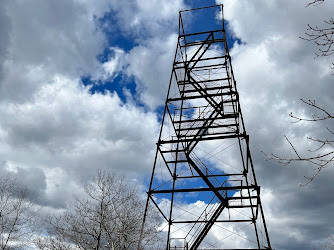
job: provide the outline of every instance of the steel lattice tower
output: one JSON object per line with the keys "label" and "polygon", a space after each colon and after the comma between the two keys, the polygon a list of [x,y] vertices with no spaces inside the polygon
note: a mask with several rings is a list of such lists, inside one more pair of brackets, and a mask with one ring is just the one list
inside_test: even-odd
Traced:
{"label": "steel lattice tower", "polygon": [[[148,194],[147,202],[143,224],[142,234],[145,230],[149,208],[157,209],[165,221],[161,228],[167,249],[271,249],[270,243],[260,198],[260,188],[257,183],[249,147],[249,137],[246,132],[240,107],[239,98],[226,39],[222,5],[182,11],[179,15],[179,35],[166,102]],[[187,31],[189,24],[184,22],[184,16],[189,15],[192,23],[198,13],[211,8],[218,9],[215,14],[221,14],[220,28],[215,30]],[[138,249],[145,249],[145,244],[141,235]],[[211,241],[218,238],[215,243]]]}

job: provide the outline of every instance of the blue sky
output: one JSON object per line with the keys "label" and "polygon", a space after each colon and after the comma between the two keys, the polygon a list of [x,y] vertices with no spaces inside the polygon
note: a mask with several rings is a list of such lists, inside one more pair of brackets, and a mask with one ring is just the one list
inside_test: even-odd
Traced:
{"label": "blue sky", "polygon": [[[40,203],[52,211],[66,207],[73,194],[82,192],[82,184],[92,176],[98,167],[127,174],[146,190],[146,181],[151,173],[161,119],[177,38],[178,10],[201,6],[204,1],[112,0],[81,1],[71,0],[47,1],[43,0],[27,1],[12,0],[1,3],[0,10],[0,114],[0,174],[11,173],[40,198]],[[320,174],[314,182],[303,188],[297,185],[305,182],[304,175],[311,177],[315,170],[306,164],[296,164],[282,168],[274,162],[265,161],[261,150],[291,157],[291,150],[283,135],[287,135],[303,155],[309,155],[308,149],[318,146],[306,140],[309,135],[315,138],[330,138],[326,126],[333,127],[332,123],[291,123],[289,112],[306,117],[314,111],[301,103],[300,98],[315,100],[320,105],[332,111],[333,90],[333,76],[330,68],[331,58],[314,58],[317,50],[314,44],[300,40],[308,24],[321,26],[324,20],[332,17],[333,3],[327,0],[318,6],[305,8],[308,1],[267,0],[236,0],[212,1],[204,2],[208,5],[224,3],[225,16],[228,26],[229,47],[247,131],[250,136],[250,145],[258,181],[262,188],[261,195],[273,246],[277,249],[312,249],[324,242],[329,234],[334,234],[332,209],[334,200],[332,181],[334,177],[334,169],[329,167]],[[200,24],[206,24],[206,18],[202,18]]]}
{"label": "blue sky", "polygon": [[[115,57],[114,53],[107,48],[115,45],[126,52],[129,52],[133,47],[138,46],[137,41],[130,36],[130,37],[123,33],[122,32],[115,18],[115,14],[113,11],[105,13],[103,17],[98,19],[99,26],[105,33],[107,41],[106,40],[107,45],[103,52],[96,57],[102,63],[107,62],[110,57]],[[81,78],[84,85],[92,85],[90,90],[92,94],[96,92],[105,93],[105,91],[116,92],[123,102],[127,101],[124,93],[124,89],[128,89],[133,97],[137,95],[135,79],[125,76],[120,73],[110,80],[104,81],[92,79],[91,75],[86,75]],[[217,9],[215,8],[210,8],[200,12],[196,11],[194,19],[197,22],[191,24],[190,29],[196,32],[199,30],[215,30],[221,28],[221,21],[213,18],[208,18],[208,16],[215,17]],[[227,33],[228,42],[228,46],[232,47],[235,42],[242,43],[239,39],[231,33]],[[204,6],[202,1],[185,1],[185,4],[191,8],[199,8]],[[216,1],[207,1],[205,6],[212,6],[216,5]],[[162,115],[162,107],[163,103],[161,103],[160,107],[157,107],[159,115]],[[136,101],[137,105],[144,106],[138,99]],[[228,23],[226,20],[225,27]],[[211,23],[207,23],[210,19]],[[167,86],[167,78],[166,80],[166,88]],[[176,29],[175,32],[179,32]]]}

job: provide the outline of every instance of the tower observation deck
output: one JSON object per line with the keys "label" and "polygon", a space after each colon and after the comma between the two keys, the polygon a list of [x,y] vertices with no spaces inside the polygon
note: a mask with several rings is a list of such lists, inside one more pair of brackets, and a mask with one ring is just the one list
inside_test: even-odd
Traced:
{"label": "tower observation deck", "polygon": [[[160,229],[164,249],[192,250],[199,249],[272,249],[270,243],[260,197],[260,187],[257,182],[249,147],[249,137],[246,131],[240,106],[239,97],[228,48],[224,24],[223,5],[219,5],[179,12],[179,33],[176,50],[161,127],[148,194],[142,232],[147,224],[147,214],[150,209],[156,209],[164,221]],[[138,249],[146,249],[141,236]],[[206,24],[195,19],[206,17]]]}

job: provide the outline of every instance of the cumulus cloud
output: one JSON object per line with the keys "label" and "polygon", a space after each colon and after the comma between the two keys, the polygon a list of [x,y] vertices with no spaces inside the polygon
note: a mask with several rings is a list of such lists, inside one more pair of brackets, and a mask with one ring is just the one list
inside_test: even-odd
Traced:
{"label": "cumulus cloud", "polygon": [[10,101],[14,100],[18,102],[23,102],[29,99],[40,86],[47,84],[54,75],[59,74],[71,77],[77,76],[79,74],[87,74],[95,71],[98,66],[96,55],[102,52],[103,46],[106,41],[105,36],[96,25],[94,16],[90,15],[84,6],[75,1],[59,1],[55,2],[45,1],[24,2],[16,1],[9,1],[4,4],[1,9],[1,17],[7,17],[2,25],[10,28],[4,28],[4,38],[8,34],[10,42],[6,44],[6,39],[2,39],[1,46],[5,46],[6,55],[3,59],[3,73],[1,76],[0,94],[2,100],[8,99]]}
{"label": "cumulus cloud", "polygon": [[[2,150],[1,154],[15,163],[31,167],[36,167],[47,171],[54,168],[60,168],[74,180],[81,181],[88,178],[96,168],[101,167],[116,171],[117,170],[146,172],[150,169],[153,156],[153,151],[158,125],[156,115],[152,113],[146,113],[139,108],[122,102],[116,94],[97,94],[91,95],[88,90],[76,81],[57,76],[52,84],[45,86],[35,93],[33,100],[29,103],[0,106],[0,111],[4,118],[1,128],[3,132],[2,144],[6,146]],[[63,185],[61,189],[67,189]],[[51,181],[59,181],[55,179]]]}
{"label": "cumulus cloud", "polygon": [[[131,2],[123,1],[111,2],[110,7],[116,17],[117,23],[122,33],[127,37],[134,39],[137,45],[132,48],[127,53],[119,48],[117,49],[112,49],[114,53],[103,65],[103,71],[94,78],[96,79],[106,79],[111,78],[116,74],[121,72],[129,78],[134,78],[136,85],[136,90],[140,101],[153,110],[164,103],[169,80],[172,63],[177,41],[178,23],[178,15],[179,11],[188,7],[180,0],[174,0],[168,3],[163,1],[150,0],[145,2],[139,1]],[[110,75],[112,71],[114,75]]]}
{"label": "cumulus cloud", "polygon": [[[40,196],[43,204],[63,208],[69,200],[73,192],[79,191],[83,182],[94,173],[96,168],[104,168],[113,171],[123,171],[136,176],[150,171],[152,165],[156,138],[159,126],[156,115],[130,103],[125,104],[116,93],[105,92],[92,95],[89,90],[91,86],[85,87],[79,77],[90,75],[109,80],[121,69],[122,50],[111,47],[115,57],[104,63],[99,62],[97,56],[107,47],[107,39],[97,21],[118,5],[99,0],[92,6],[86,1],[29,2],[11,1],[1,6],[1,24],[4,35],[1,40],[0,53],[2,60],[0,75],[1,83],[0,93],[1,97],[0,112],[3,117],[0,125],[1,147],[0,154],[3,165],[2,171],[8,171],[25,180],[21,181]],[[36,179],[30,179],[31,174]]]}
{"label": "cumulus cloud", "polygon": [[102,64],[101,69],[94,78],[97,80],[105,80],[103,81],[109,80],[109,81],[114,79],[119,73],[126,64],[125,59],[126,59],[126,55],[124,55],[125,51],[121,49],[116,47],[111,47],[110,50],[112,53],[114,55],[109,58],[111,59],[107,61]]}
{"label": "cumulus cloud", "polygon": [[112,10],[116,11],[118,23],[125,34],[134,38],[140,43],[150,37],[152,38],[156,37],[165,36],[171,32],[175,32],[178,26],[177,22],[174,21],[178,19],[178,11],[186,8],[186,6],[182,0],[173,0],[168,2],[155,0],[149,0],[144,2],[139,0],[134,1],[111,1]]}
{"label": "cumulus cloud", "polygon": [[139,94],[142,101],[149,107],[153,109],[160,105],[162,105],[166,96],[170,75],[172,67],[172,63],[175,51],[177,39],[177,35],[173,33],[168,36],[164,37],[164,39],[160,38],[156,38],[149,41],[143,46],[134,47],[129,53],[128,58],[129,67],[125,70],[127,74],[134,77],[136,81]]}
{"label": "cumulus cloud", "polygon": [[111,81],[121,74],[125,83],[129,81],[129,79],[134,79],[136,86],[137,98],[150,109],[153,110],[162,105],[166,97],[172,66],[177,40],[177,34],[173,33],[169,33],[163,38],[159,37],[155,37],[144,42],[134,47],[128,52],[127,52],[120,48],[110,48],[111,55],[107,61],[103,63],[101,68],[94,75],[92,79],[96,81],[101,80],[102,82]]}

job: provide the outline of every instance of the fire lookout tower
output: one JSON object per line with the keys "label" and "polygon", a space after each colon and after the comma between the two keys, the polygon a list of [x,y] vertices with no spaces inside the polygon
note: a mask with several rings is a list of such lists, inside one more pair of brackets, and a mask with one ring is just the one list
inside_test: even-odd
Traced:
{"label": "fire lookout tower", "polygon": [[[179,34],[164,112],[148,194],[142,232],[147,222],[147,213],[149,205],[158,211],[165,220],[161,228],[167,250],[224,249],[272,249],[270,243],[260,198],[260,188],[257,183],[249,147],[249,137],[246,132],[239,101],[239,97],[231,63],[224,26],[223,5],[212,6],[179,12]],[[213,25],[205,28],[203,23],[196,24],[196,18],[203,15],[207,18],[205,23],[209,23],[211,17]],[[145,244],[141,238],[138,249],[145,249]]]}

